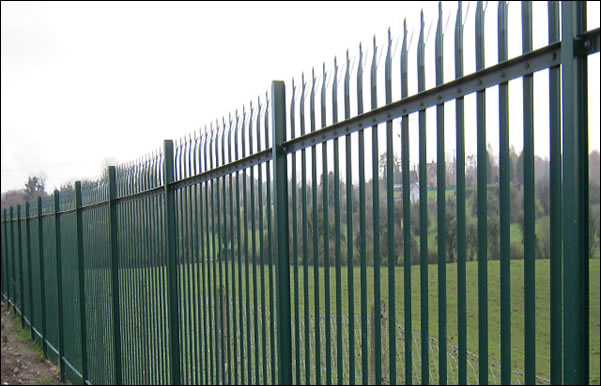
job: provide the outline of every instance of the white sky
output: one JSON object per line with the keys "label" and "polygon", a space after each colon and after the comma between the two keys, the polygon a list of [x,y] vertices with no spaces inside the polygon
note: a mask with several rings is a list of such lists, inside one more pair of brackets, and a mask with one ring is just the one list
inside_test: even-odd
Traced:
{"label": "white sky", "polygon": [[[426,89],[434,86],[434,43],[438,3],[419,2],[319,3],[136,3],[109,2],[91,3],[46,3],[1,2],[1,191],[22,188],[27,176],[43,171],[47,176],[47,191],[70,180],[96,177],[107,161],[126,162],[161,147],[163,139],[178,138],[239,109],[251,99],[263,98],[273,79],[286,80],[288,99],[291,94],[290,80],[294,76],[298,80],[302,71],[309,80],[312,65],[320,75],[324,60],[328,71],[332,70],[334,54],[338,56],[340,71],[344,71],[344,53],[348,47],[352,56],[357,56],[359,41],[367,52],[364,79],[364,109],[369,110],[369,73],[372,52],[372,37],[376,34],[379,50],[385,53],[386,31],[391,26],[393,39],[401,38],[402,20],[407,17],[409,35],[414,34],[409,52],[410,76],[410,94],[416,92],[416,50],[419,31],[419,10],[424,7],[426,31],[432,21],[432,27],[426,46]],[[548,158],[548,71],[542,71],[534,76],[535,104],[535,152]],[[599,53],[589,57],[590,96],[589,149],[599,149],[599,110],[591,106],[599,106]],[[522,80],[510,82],[511,144],[519,150],[522,146]],[[443,3],[443,26],[451,14],[445,37],[445,80],[454,79],[453,39],[456,3]],[[489,2],[486,14],[486,65],[497,64],[497,2]],[[464,30],[465,74],[475,71],[474,46],[474,4],[464,6],[464,15],[469,8]],[[498,150],[498,92],[496,87],[487,90],[487,141]],[[512,2],[509,6],[509,57],[521,54],[520,4]],[[547,45],[547,11],[545,2],[534,2],[534,49]],[[475,99],[473,95],[466,98],[466,120],[467,154],[475,153]],[[454,153],[454,105],[446,103],[446,152]],[[428,111],[428,161],[435,159],[435,109]],[[393,63],[393,100],[400,99],[399,44]],[[599,27],[599,2],[588,2],[588,29]],[[383,56],[379,65],[378,103],[383,105]],[[356,113],[355,74],[351,80],[352,114]],[[417,134],[412,135],[411,159],[417,160]],[[412,133],[417,133],[417,116],[411,116]],[[384,133],[380,132],[380,152],[385,148]],[[366,148],[371,149],[371,135],[367,135]],[[339,101],[342,119],[342,92],[340,88]],[[400,140],[394,150],[400,155]],[[332,93],[328,90],[328,111]],[[372,170],[368,159],[366,170]]]}

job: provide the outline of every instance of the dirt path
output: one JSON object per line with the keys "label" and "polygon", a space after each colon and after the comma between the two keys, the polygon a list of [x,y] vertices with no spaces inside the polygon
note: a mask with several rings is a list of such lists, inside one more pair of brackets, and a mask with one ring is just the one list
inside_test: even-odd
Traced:
{"label": "dirt path", "polygon": [[30,331],[21,329],[20,319],[14,316],[11,310],[9,313],[7,305],[2,301],[1,320],[1,381],[2,385],[13,384],[30,384],[34,385],[51,384],[60,384],[60,375],[58,367],[42,357],[41,350],[30,340]]}

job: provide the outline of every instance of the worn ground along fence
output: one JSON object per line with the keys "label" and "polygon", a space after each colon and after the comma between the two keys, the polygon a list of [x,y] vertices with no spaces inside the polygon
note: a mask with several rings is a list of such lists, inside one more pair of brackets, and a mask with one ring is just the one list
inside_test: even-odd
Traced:
{"label": "worn ground along fence", "polygon": [[[359,53],[356,75],[356,96],[351,96],[351,64],[347,54],[344,74],[335,64],[332,75],[323,70],[320,91],[313,73],[309,88],[303,79],[299,91],[293,82],[287,99],[284,82],[273,82],[271,96],[198,134],[175,142],[165,141],[163,149],[132,163],[110,168],[99,181],[78,183],[72,188],[2,212],[2,293],[43,348],[45,355],[60,365],[62,377],[77,383],[368,383],[519,383],[589,383],[589,311],[587,55],[599,51],[599,29],[586,31],[586,5],[580,2],[561,4],[554,2],[548,3],[549,45],[532,51],[532,3],[522,2],[522,56],[507,60],[507,3],[498,4],[498,65],[484,66],[483,5],[478,1],[476,13],[476,73],[463,75],[463,23],[460,3],[455,28],[455,80],[443,82],[442,16],[435,31],[436,88],[425,90],[424,36],[423,19],[417,46],[417,94],[408,96],[408,47],[406,27],[400,55],[400,101],[392,102],[392,43],[389,35],[385,60],[384,105],[378,106],[377,50],[375,40],[370,75],[370,110],[363,107],[363,51]],[[551,249],[547,280],[535,287],[535,204],[533,106],[533,72],[549,69],[550,161]],[[521,287],[512,286],[513,266],[510,261],[509,126],[508,81],[523,79],[524,197],[524,258],[518,267],[524,284],[518,330],[512,300]],[[418,227],[428,229],[428,215],[436,215],[436,265],[429,266],[428,231],[412,239],[410,192],[409,141],[419,141],[418,181],[426,181],[426,109],[436,107],[437,187],[436,213],[429,212],[426,183],[419,184]],[[476,132],[466,133],[477,138],[477,230],[477,267],[466,261],[466,207],[464,97],[476,93]],[[457,167],[455,203],[456,235],[447,237],[445,177],[444,104],[454,101]],[[487,189],[486,89],[498,86],[500,172],[498,190]],[[499,193],[500,262],[487,261],[487,196]],[[537,348],[538,319],[550,318],[550,355],[542,358]],[[394,151],[400,150],[401,193],[395,198]],[[535,288],[544,287],[549,296],[542,315],[537,309]],[[500,308],[489,309],[489,291],[500,286]],[[472,307],[466,288],[477,279],[477,308]],[[431,312],[429,282],[436,281],[436,313]],[[468,309],[477,311],[476,331],[468,331]],[[500,336],[489,334],[490,321],[500,318]],[[449,244],[453,245],[456,263],[447,267]],[[393,134],[393,121],[400,120],[400,144]],[[492,265],[500,270],[497,281],[490,281]],[[418,114],[418,127],[410,127],[409,115]],[[500,354],[488,348],[500,339]],[[315,93],[321,94],[317,123]]]}

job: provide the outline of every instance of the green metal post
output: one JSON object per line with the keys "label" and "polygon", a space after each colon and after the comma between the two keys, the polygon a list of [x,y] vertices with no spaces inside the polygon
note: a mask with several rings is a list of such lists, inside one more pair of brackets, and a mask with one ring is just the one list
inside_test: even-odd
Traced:
{"label": "green metal post", "polygon": [[564,226],[563,241],[563,280],[566,284],[563,289],[564,305],[564,344],[563,348],[564,364],[564,384],[589,384],[589,253],[588,182],[588,109],[587,86],[587,57],[580,54],[577,47],[577,36],[586,30],[586,4],[582,2],[562,2],[562,46],[561,50],[562,68],[563,151],[563,222]]}
{"label": "green metal post", "polygon": [[6,208],[3,209],[2,234],[2,266],[1,270],[2,274],[2,294],[4,298],[8,304],[8,248],[7,225],[7,221]]}
{"label": "green metal post", "polygon": [[63,362],[63,358],[65,354],[64,341],[64,335],[65,335],[63,319],[63,307],[62,284],[62,267],[61,244],[61,238],[59,195],[59,190],[54,190],[54,206],[55,228],[56,263],[57,287],[58,297],[57,295],[58,311],[58,317],[59,353],[58,357],[60,369],[60,378],[63,383],[65,380],[65,376],[66,368]]}
{"label": "green metal post", "polygon": [[19,264],[18,262],[19,276],[19,305],[21,325],[22,328],[25,328],[25,306],[24,297],[23,268],[23,253],[22,232],[21,225],[22,221],[21,210],[21,205],[17,205],[17,234],[18,252],[18,256]]}
{"label": "green metal post", "polygon": [[[488,315],[487,258],[487,169],[488,157],[486,147],[485,90],[479,90],[476,96],[477,112],[477,203],[478,245],[477,249],[478,263],[478,319],[479,383],[488,385]],[[484,69],[484,48],[485,44],[484,35],[484,13],[482,2],[479,0],[476,11],[476,70]]]}
{"label": "green metal post", "polygon": [[274,173],[275,209],[274,213],[275,223],[278,235],[274,239],[274,250],[277,254],[277,278],[278,340],[278,379],[280,384],[291,384],[292,380],[291,350],[290,301],[289,237],[287,177],[287,155],[281,148],[286,139],[285,83],[280,81],[273,81],[272,86],[272,125]]}
{"label": "green metal post", "polygon": [[117,212],[117,194],[116,171],[115,166],[108,166],[109,195],[109,228],[110,250],[110,261],[112,297],[113,349],[115,375],[115,383],[120,386],[123,382],[122,375],[121,346],[120,302],[119,271],[118,225]]}
{"label": "green metal post", "polygon": [[178,315],[178,276],[177,271],[178,267],[177,254],[176,221],[175,202],[175,192],[170,187],[174,180],[174,173],[173,140],[164,140],[164,177],[165,181],[164,190],[164,215],[166,238],[168,282],[169,335],[170,349],[170,374],[171,383],[176,385],[181,384],[180,371],[179,324]]}
{"label": "green metal post", "polygon": [[12,270],[12,276],[10,280],[9,288],[12,288],[12,296],[13,297],[9,296],[9,305],[11,301],[13,308],[13,313],[17,314],[16,313],[16,263],[15,240],[14,242],[15,236],[15,226],[13,206],[10,206],[10,226],[11,234],[10,238],[11,248],[12,262],[11,266]]}
{"label": "green metal post", "polygon": [[8,304],[8,282],[9,284],[8,275],[8,241],[7,230],[8,226],[7,219],[7,212],[5,207],[3,210],[2,235],[2,250],[3,254],[2,263],[2,294],[4,298]]}
{"label": "green metal post", "polygon": [[[551,236],[550,245],[550,281],[551,285],[550,304],[551,366],[551,383],[557,385],[562,383],[562,296],[562,286],[561,267],[562,253],[561,249],[562,243],[561,203],[562,187],[561,164],[561,98],[560,93],[561,81],[560,66],[550,67],[549,74],[549,88],[550,92],[549,109],[550,137],[550,231]],[[549,43],[554,43],[560,40],[559,1],[548,1]]]}
{"label": "green metal post", "polygon": [[44,255],[43,240],[43,231],[42,210],[42,198],[38,197],[37,201],[38,225],[38,236],[39,258],[39,265],[40,275],[39,279],[41,284],[41,317],[42,351],[46,359],[47,357],[47,348],[46,341],[47,335],[46,312],[45,287]]}
{"label": "green metal post", "polygon": [[75,185],[75,199],[76,221],[76,231],[77,253],[79,282],[80,316],[81,340],[82,381],[85,384],[88,379],[87,348],[86,309],[84,263],[83,231],[82,212],[82,205],[81,182],[76,180]]}
{"label": "green metal post", "polygon": [[27,274],[28,278],[29,312],[29,321],[30,327],[31,339],[34,340],[34,334],[33,311],[33,293],[32,276],[31,249],[30,226],[30,217],[29,202],[26,202],[25,206],[26,228],[27,259],[28,265],[28,270]]}

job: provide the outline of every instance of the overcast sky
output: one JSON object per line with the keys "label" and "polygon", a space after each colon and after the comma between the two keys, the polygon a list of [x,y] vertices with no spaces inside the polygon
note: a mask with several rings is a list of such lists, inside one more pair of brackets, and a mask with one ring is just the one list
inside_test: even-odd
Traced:
{"label": "overcast sky", "polygon": [[[356,58],[361,41],[367,54],[366,72],[371,64],[372,40],[375,33],[380,52],[386,50],[386,31],[390,26],[394,45],[401,36],[402,21],[406,17],[413,38],[410,50],[410,93],[416,93],[415,54],[419,29],[419,10],[424,7],[426,30],[432,25],[426,46],[427,88],[434,87],[433,56],[438,3],[417,2],[321,3],[261,3],[149,2],[50,3],[1,2],[1,191],[22,188],[28,176],[43,171],[47,176],[47,191],[79,178],[95,178],[107,162],[125,162],[159,148],[163,139],[175,139],[192,132],[265,95],[273,79],[286,80],[289,98],[291,78],[309,74],[313,65],[320,74],[323,61],[330,72],[337,54],[342,72],[346,48]],[[548,158],[548,72],[535,73],[535,152]],[[445,80],[454,79],[453,43],[456,3],[443,3],[443,26],[450,15],[445,37]],[[522,148],[521,79],[510,83],[512,143],[518,150]],[[497,2],[489,2],[486,14],[486,65],[497,64]],[[465,24],[465,73],[474,72],[474,4],[464,4]],[[498,109],[497,88],[487,90],[487,141],[498,150]],[[534,49],[547,45],[547,3],[534,2]],[[509,6],[510,41],[509,48],[510,58],[521,54],[520,15],[520,5],[512,2]],[[591,106],[599,106],[599,53],[589,57],[589,93]],[[475,153],[475,109],[475,97],[466,98],[467,153]],[[446,103],[447,139],[446,152],[454,153],[454,102]],[[599,148],[599,108],[590,108],[590,150]],[[393,64],[393,100],[399,99],[399,42]],[[588,29],[599,27],[599,2],[589,2]],[[428,161],[436,157],[435,135],[428,142]],[[428,130],[435,134],[435,112],[428,110]],[[365,75],[365,107],[369,106],[369,77]],[[412,161],[417,155],[417,135],[412,135]],[[383,76],[379,75],[379,96],[383,91]],[[383,56],[379,67],[383,75]],[[386,147],[381,138],[380,149]]]}

